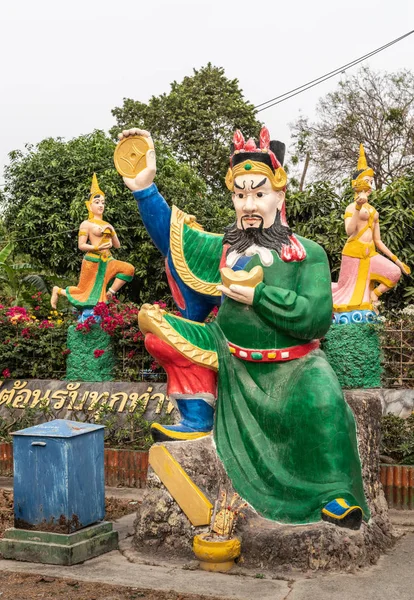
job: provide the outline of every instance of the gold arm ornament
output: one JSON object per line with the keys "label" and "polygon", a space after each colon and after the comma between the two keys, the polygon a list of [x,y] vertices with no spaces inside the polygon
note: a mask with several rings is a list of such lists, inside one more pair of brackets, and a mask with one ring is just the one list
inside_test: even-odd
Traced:
{"label": "gold arm ornament", "polygon": [[403,270],[406,275],[410,275],[411,273],[411,268],[407,265],[398,259],[398,258],[394,253],[391,257],[391,259],[395,264],[397,261],[401,262],[401,264],[403,268]]}
{"label": "gold arm ornament", "polygon": [[146,154],[150,147],[148,142],[148,138],[141,136],[130,136],[120,141],[117,145],[114,152],[114,160],[115,168],[122,177],[133,178],[146,168]]}

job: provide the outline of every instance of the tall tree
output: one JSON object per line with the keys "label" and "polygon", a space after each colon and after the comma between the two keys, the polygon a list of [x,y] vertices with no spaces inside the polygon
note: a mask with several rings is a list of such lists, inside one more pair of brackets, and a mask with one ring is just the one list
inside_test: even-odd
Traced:
{"label": "tall tree", "polygon": [[170,93],[152,97],[147,104],[130,99],[124,99],[123,107],[114,108],[112,112],[118,124],[111,130],[114,136],[122,129],[133,127],[141,127],[149,130],[154,138],[161,141],[171,148],[176,158],[189,164],[207,183],[210,188],[216,190],[225,190],[224,178],[228,167],[229,145],[235,129],[241,129],[246,137],[257,137],[260,130],[260,122],[256,120],[254,106],[244,98],[237,79],[230,80],[226,77],[223,69],[209,64],[194,72],[192,76],[186,76],[180,83],[172,82]]}
{"label": "tall tree", "polygon": [[[100,130],[65,142],[61,139],[45,139],[36,146],[27,146],[25,151],[10,152],[10,163],[5,172],[6,188],[0,208],[7,240],[12,241],[17,251],[29,256],[34,268],[38,267],[65,278],[65,284],[75,284],[79,275],[82,254],[77,247],[77,234],[79,225],[86,217],[86,208],[84,202],[88,196],[92,175],[96,170],[100,185],[107,198],[105,218],[114,225],[119,236],[122,247],[116,254],[121,260],[126,260],[136,266],[136,277],[131,285],[125,287],[125,293],[138,302],[153,301],[168,292],[166,281],[162,274],[164,270],[163,260],[151,242],[142,223],[134,198],[124,185],[113,164],[114,141]],[[178,163],[162,144],[157,144],[157,185],[168,201],[197,216],[206,229],[220,229],[223,220],[228,224],[228,216],[213,198],[206,198],[206,185],[188,165]]]}
{"label": "tall tree", "polygon": [[296,141],[296,158],[304,160],[307,154],[314,172],[314,178],[339,181],[355,172],[360,142],[364,144],[368,163],[374,170],[377,190],[414,168],[414,74],[407,70],[394,73],[382,73],[363,68],[354,76],[345,79],[339,83],[337,89],[320,100],[317,109],[317,119],[312,123],[305,117],[300,117],[292,127],[293,136]]}

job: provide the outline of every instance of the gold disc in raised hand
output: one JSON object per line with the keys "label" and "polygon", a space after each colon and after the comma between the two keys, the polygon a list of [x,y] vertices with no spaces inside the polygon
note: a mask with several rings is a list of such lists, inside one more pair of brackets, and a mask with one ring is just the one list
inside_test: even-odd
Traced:
{"label": "gold disc in raised hand", "polygon": [[114,161],[115,167],[119,174],[124,177],[133,178],[144,169],[146,168],[146,154],[150,147],[147,138],[142,136],[130,136],[120,141],[115,148],[114,157]]}

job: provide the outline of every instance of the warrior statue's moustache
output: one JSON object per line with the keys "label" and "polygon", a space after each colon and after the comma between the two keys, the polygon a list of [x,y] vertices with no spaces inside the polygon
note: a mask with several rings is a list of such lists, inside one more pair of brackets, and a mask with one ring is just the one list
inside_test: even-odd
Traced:
{"label": "warrior statue's moustache", "polygon": [[274,250],[280,254],[282,247],[291,245],[291,240],[289,239],[292,234],[292,230],[281,223],[281,214],[279,209],[276,214],[276,218],[272,226],[267,228],[263,228],[263,222],[259,228],[250,227],[246,229],[238,229],[236,222],[225,228],[223,240],[223,245],[230,244],[227,254],[231,251],[235,251],[240,254],[244,252],[251,246],[255,244],[271,250]]}

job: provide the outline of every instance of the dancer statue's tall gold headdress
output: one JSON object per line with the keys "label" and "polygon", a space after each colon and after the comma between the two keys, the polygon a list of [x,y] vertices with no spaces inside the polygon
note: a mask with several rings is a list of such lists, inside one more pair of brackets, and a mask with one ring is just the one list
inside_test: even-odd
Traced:
{"label": "dancer statue's tall gold headdress", "polygon": [[93,199],[96,195],[101,195],[105,198],[105,195],[101,189],[100,189],[96,174],[97,173],[94,173],[92,179],[91,187],[90,189],[89,198],[85,203],[88,210],[88,219],[92,219],[95,217],[94,216],[91,210],[91,206]]}

